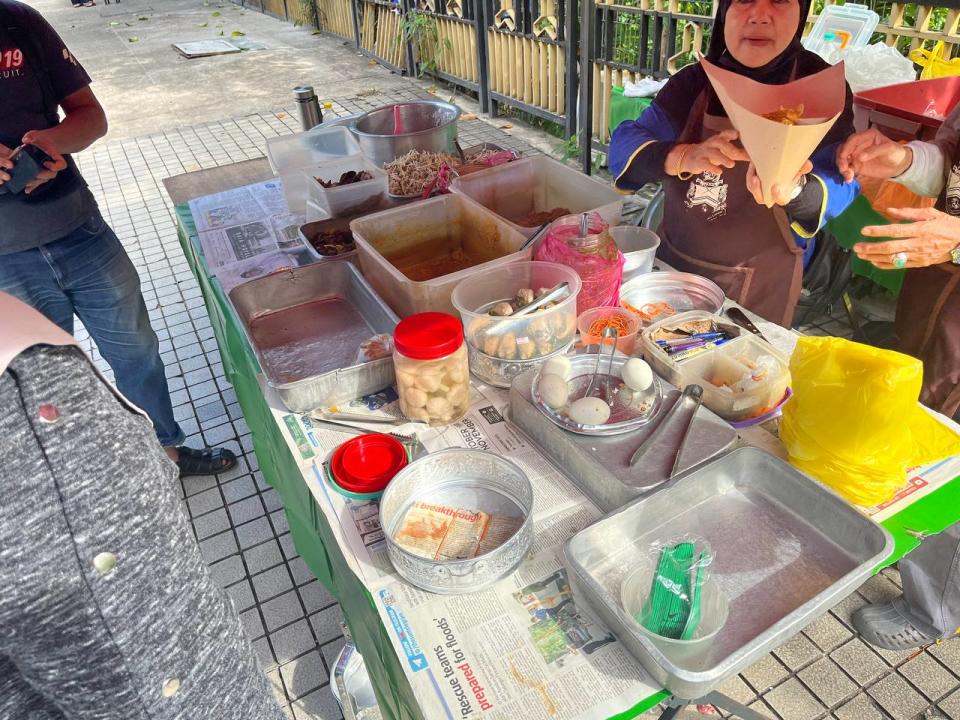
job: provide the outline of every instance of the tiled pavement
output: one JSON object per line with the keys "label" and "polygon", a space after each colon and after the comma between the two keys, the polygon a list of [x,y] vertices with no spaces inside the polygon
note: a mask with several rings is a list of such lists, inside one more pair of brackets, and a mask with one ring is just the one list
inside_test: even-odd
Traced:
{"label": "tiled pavement", "polygon": [[[188,444],[226,445],[239,454],[239,467],[225,475],[183,481],[184,508],[192,520],[200,546],[213,574],[233,600],[260,661],[288,715],[301,719],[330,720],[341,716],[328,688],[332,662],[342,645],[339,607],[295,553],[278,495],[263,481],[233,389],[227,383],[200,291],[181,253],[171,206],[160,181],[168,176],[262,156],[265,138],[297,130],[295,119],[286,113],[266,113],[99,145],[79,157],[80,166],[108,219],[140,271],[148,307],[158,334],[177,416],[188,435]],[[854,636],[849,623],[851,612],[866,602],[898,595],[898,573],[890,571],[872,579],[858,592],[776,652],[726,684],[725,691],[739,701],[785,720],[812,720],[825,717],[847,720],[938,718],[960,719],[960,639],[917,654],[876,652]],[[463,144],[485,140],[510,142],[500,131],[481,123],[463,123]],[[341,101],[335,109],[339,112],[354,112],[389,101],[381,95]],[[809,329],[816,334],[847,332],[840,318],[826,318]],[[104,363],[80,329],[82,342],[102,367]]]}

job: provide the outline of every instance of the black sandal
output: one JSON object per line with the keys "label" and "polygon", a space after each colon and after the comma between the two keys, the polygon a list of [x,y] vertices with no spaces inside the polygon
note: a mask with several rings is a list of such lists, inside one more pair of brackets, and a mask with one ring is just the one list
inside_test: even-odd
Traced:
{"label": "black sandal", "polygon": [[228,471],[236,465],[237,461],[235,454],[229,449],[220,447],[214,448],[195,449],[184,446],[177,446],[178,458],[177,462],[180,472],[180,477],[209,475],[222,473]]}

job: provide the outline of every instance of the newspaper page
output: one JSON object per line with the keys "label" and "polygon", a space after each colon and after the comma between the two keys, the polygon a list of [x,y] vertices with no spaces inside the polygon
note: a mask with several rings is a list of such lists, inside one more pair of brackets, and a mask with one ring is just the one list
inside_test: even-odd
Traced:
{"label": "newspaper page", "polygon": [[[431,452],[451,447],[469,447],[501,453],[522,468],[534,486],[534,543],[530,554],[515,573],[484,592],[466,595],[446,596],[422,592],[399,578],[388,559],[376,501],[356,501],[333,492],[326,478],[325,456],[348,436],[319,427],[310,418],[288,413],[268,386],[264,388],[290,447],[299,460],[308,448],[314,454],[303,463],[305,480],[332,527],[351,567],[368,587],[418,698],[425,718],[553,719],[606,718],[630,708],[659,691],[659,687],[586,608],[577,606],[562,561],[562,546],[572,535],[601,518],[601,512],[504,417],[508,392],[475,383],[469,412],[458,422],[443,428],[429,428],[421,424],[400,425],[394,432],[416,437]],[[391,401],[381,406],[376,398],[356,401],[337,410],[391,412]],[[367,429],[383,431],[383,425],[368,424]],[[510,532],[505,528],[491,528],[489,532]]]}
{"label": "newspaper page", "polygon": [[189,205],[208,267],[217,276],[222,269],[272,253],[301,249],[303,245],[299,237],[299,228],[304,222],[303,217],[290,213],[286,206],[281,180],[275,179],[191,200]]}

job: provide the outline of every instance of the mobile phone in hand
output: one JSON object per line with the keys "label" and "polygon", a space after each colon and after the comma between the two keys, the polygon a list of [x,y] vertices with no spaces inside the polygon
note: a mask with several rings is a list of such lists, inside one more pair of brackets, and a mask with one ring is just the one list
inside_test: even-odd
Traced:
{"label": "mobile phone in hand", "polygon": [[20,146],[13,151],[9,157],[14,164],[13,168],[6,171],[10,176],[10,180],[0,186],[0,193],[18,194],[23,192],[26,187],[45,167],[44,163],[53,159],[49,155],[36,145],[26,144]]}

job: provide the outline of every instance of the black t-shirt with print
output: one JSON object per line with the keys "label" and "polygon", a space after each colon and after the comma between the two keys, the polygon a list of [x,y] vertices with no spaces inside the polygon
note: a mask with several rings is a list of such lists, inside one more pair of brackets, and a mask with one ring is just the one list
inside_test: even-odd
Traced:
{"label": "black t-shirt with print", "polygon": [[[49,128],[58,123],[56,108],[63,99],[90,84],[90,77],[73,56],[57,33],[38,11],[16,0],[0,0],[0,134],[0,143],[12,148],[21,144],[21,139],[27,131]],[[42,185],[29,195],[0,195],[0,255],[41,245],[64,236],[81,225],[90,217],[95,205],[73,162],[68,158],[69,167],[53,180]]]}

